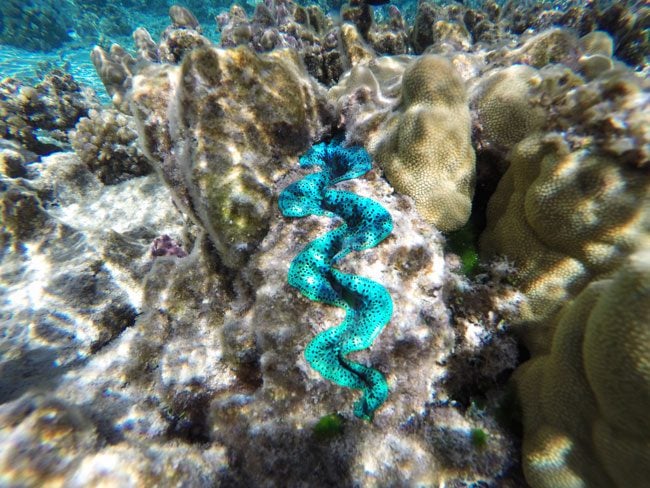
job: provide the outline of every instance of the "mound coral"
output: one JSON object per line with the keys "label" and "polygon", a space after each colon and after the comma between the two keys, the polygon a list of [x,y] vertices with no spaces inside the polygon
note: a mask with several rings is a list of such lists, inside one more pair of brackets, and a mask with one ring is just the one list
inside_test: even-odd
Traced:
{"label": "mound coral", "polygon": [[531,105],[531,97],[533,89],[539,82],[539,76],[537,70],[527,65],[515,65],[504,69],[496,71],[482,80],[477,88],[478,94],[475,101],[477,115],[482,131],[482,136],[491,144],[508,149],[527,136],[541,129],[546,121],[546,111],[542,108]]}
{"label": "mound coral", "polygon": [[[513,376],[523,411],[524,449],[523,465],[528,482],[535,487],[576,486],[643,486],[648,476],[647,422],[638,415],[649,403],[650,380],[647,373],[650,356],[647,346],[648,260],[648,236],[650,232],[650,175],[648,171],[648,82],[610,61],[603,71],[584,72],[589,82],[565,66],[549,65],[534,74],[535,87],[530,89],[530,105],[548,114],[542,125],[514,144],[505,159],[509,165],[487,207],[487,227],[480,240],[483,255],[504,254],[518,266],[518,286],[525,295],[515,327],[532,356]],[[607,59],[612,46],[605,34],[595,33],[582,39],[584,51]],[[489,133],[490,121],[482,124],[494,142],[499,130]],[[520,111],[525,113],[525,96],[518,95]],[[513,66],[504,72],[529,69]]]}
{"label": "mound coral", "polygon": [[[635,250],[639,236],[649,230],[647,205],[638,205],[648,199],[648,177],[638,170],[620,163],[617,159],[585,150],[572,151],[559,134],[531,136],[519,143],[509,155],[510,166],[489,203],[487,217],[490,224],[481,238],[482,251],[487,254],[502,253],[519,265],[519,283],[529,300],[522,310],[522,320],[526,323],[544,323],[564,301],[573,296],[594,278],[617,269],[626,255]],[[548,347],[551,340],[538,338],[529,342],[529,347]],[[530,326],[530,332],[536,335],[541,333],[542,328]]]}
{"label": "mound coral", "polygon": [[647,322],[650,315],[650,246],[647,242],[641,251],[630,256],[612,277],[594,281],[564,308],[553,324],[555,331],[551,349],[523,365],[515,374],[514,380],[522,400],[525,432],[524,443],[524,466],[528,481],[535,487],[579,486],[608,487],[613,486],[644,487],[650,475],[650,449],[648,442],[650,427],[647,417],[647,407],[650,403],[650,329]]}
{"label": "mound coral", "polygon": [[384,287],[369,279],[341,272],[331,266],[353,251],[360,251],[376,246],[391,233],[393,226],[390,214],[380,205],[372,200],[349,193],[327,188],[336,183],[361,176],[372,168],[370,157],[362,148],[343,148],[335,141],[327,145],[323,143],[315,146],[300,159],[302,167],[321,166],[322,172],[311,174],[289,186],[281,193],[279,203],[282,213],[289,217],[304,217],[308,215],[328,215],[341,217],[344,221],[343,225],[312,242],[294,259],[289,270],[288,281],[310,299],[343,308],[346,313],[344,321],[338,326],[321,332],[308,344],[305,355],[310,365],[325,377],[341,386],[363,390],[363,397],[354,405],[355,416],[371,420],[375,410],[381,406],[388,394],[388,386],[384,377],[379,371],[350,360],[346,356],[353,352],[368,348],[392,316],[392,300]]}
{"label": "mound coral", "polygon": [[407,67],[402,78],[401,104],[395,112],[389,116],[374,137],[369,142],[369,149],[395,189],[414,198],[418,210],[424,218],[443,231],[453,231],[463,226],[469,217],[474,188],[475,170],[475,157],[471,142],[470,119],[464,83],[450,62],[441,56],[426,55],[419,58]]}

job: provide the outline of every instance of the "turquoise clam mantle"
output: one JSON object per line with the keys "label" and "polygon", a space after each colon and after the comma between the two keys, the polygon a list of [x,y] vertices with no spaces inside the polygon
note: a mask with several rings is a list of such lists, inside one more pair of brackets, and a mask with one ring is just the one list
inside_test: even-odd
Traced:
{"label": "turquoise clam mantle", "polygon": [[354,404],[354,415],[370,421],[375,411],[383,404],[388,394],[388,385],[382,373],[372,368],[348,359],[349,354],[369,347],[392,316],[392,301],[390,295],[382,285],[364,277],[343,273],[332,266],[353,251],[360,251],[374,247],[391,233],[393,226],[390,214],[376,201],[350,193],[329,188],[339,182],[362,176],[372,168],[370,155],[361,147],[343,147],[338,140],[313,146],[300,160],[301,167],[320,166],[322,171],[308,175],[287,187],[280,195],[279,207],[285,217],[304,217],[310,215],[320,215],[342,218],[342,225],[309,243],[296,257],[291,264],[288,275],[288,283],[298,289],[309,299],[344,308],[346,315],[342,323],[317,335],[306,347],[305,356],[310,365],[327,379],[341,386],[361,390],[363,396]]}

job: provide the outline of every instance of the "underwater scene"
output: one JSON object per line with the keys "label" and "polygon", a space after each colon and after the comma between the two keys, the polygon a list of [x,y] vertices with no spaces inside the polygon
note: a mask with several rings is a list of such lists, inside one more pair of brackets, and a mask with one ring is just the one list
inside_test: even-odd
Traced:
{"label": "underwater scene", "polygon": [[0,0],[0,488],[83,487],[640,488],[650,484],[650,7],[649,1],[229,0]]}

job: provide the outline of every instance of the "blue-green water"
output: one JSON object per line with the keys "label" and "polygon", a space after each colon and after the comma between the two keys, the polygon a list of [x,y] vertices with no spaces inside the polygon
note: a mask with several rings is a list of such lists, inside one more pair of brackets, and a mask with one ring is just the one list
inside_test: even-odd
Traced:
{"label": "blue-green water", "polygon": [[[228,10],[232,4],[238,3],[251,15],[258,0],[245,0],[239,3],[226,0],[207,2],[188,0],[175,2],[171,0],[110,0],[101,2],[70,0],[61,5],[53,0],[4,0],[7,4],[0,12],[0,78],[15,77],[26,83],[32,83],[42,77],[49,67],[65,67],[79,82],[93,87],[104,102],[108,99],[89,59],[89,52],[95,44],[108,49],[112,43],[118,43],[133,52],[134,46],[130,33],[138,27],[147,27],[155,41],[169,23],[168,10],[170,6],[176,4],[187,7],[194,13],[203,27],[203,36],[217,42],[219,37],[215,21],[215,16]],[[553,2],[529,1],[514,2],[517,6],[544,4],[555,10],[565,10],[572,6],[583,7],[590,3],[605,8],[614,2],[603,0],[595,2],[561,0]],[[344,2],[337,0],[302,0],[296,3],[304,5],[317,5],[325,11],[336,15]],[[482,0],[434,0],[428,3],[439,5],[457,4],[482,10],[489,2]],[[407,0],[388,3],[399,8],[409,25],[417,8],[416,0]],[[642,0],[615,2],[621,5],[629,5],[632,11],[647,3]],[[375,10],[375,17],[381,18],[386,16],[387,6],[377,6]],[[511,2],[500,0],[492,3],[504,6]]]}

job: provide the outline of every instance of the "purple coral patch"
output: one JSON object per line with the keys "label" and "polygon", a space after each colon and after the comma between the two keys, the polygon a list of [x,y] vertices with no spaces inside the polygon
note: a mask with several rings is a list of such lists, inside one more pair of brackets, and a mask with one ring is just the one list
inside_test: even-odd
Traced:
{"label": "purple coral patch", "polygon": [[187,256],[187,252],[173,239],[168,235],[165,234],[154,239],[151,249],[151,253],[153,257],[170,256],[174,256],[182,258]]}

